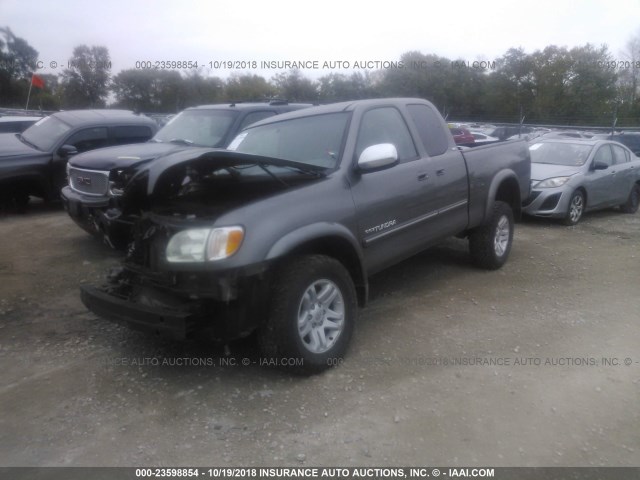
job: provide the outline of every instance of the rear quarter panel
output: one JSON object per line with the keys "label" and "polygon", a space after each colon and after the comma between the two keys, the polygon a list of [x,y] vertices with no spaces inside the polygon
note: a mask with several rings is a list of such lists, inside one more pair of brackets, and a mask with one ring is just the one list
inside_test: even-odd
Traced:
{"label": "rear quarter panel", "polygon": [[501,183],[510,178],[516,178],[519,188],[520,203],[528,197],[530,190],[531,162],[527,142],[518,140],[476,147],[463,152],[467,165],[469,176],[469,227],[474,227],[483,223],[494,202],[497,191]]}

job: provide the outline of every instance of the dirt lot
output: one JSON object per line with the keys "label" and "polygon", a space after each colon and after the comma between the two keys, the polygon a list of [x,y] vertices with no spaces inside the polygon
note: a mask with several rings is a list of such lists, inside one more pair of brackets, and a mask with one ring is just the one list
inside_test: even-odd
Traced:
{"label": "dirt lot", "polygon": [[26,214],[3,213],[0,220],[0,465],[7,466],[329,465],[568,466],[636,466],[640,464],[640,234],[640,214],[630,216],[611,211],[588,215],[579,226],[568,228],[545,221],[528,221],[518,226],[511,260],[500,272],[479,271],[469,265],[465,241],[453,240],[373,279],[371,301],[362,314],[348,355],[339,367],[312,378],[295,377],[261,366],[250,340],[222,348],[200,343],[176,344],[107,323],[88,313],[79,300],[79,284],[98,281],[109,266],[118,263],[118,256],[78,229],[61,210],[36,205]]}

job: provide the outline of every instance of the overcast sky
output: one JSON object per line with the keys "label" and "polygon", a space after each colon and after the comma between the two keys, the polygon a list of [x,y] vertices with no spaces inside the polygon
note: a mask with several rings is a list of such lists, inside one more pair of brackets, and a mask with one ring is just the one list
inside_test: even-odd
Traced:
{"label": "overcast sky", "polygon": [[[119,0],[0,0],[0,26],[9,26],[17,36],[24,38],[39,52],[43,73],[61,73],[75,46],[82,44],[107,46],[111,55],[113,75],[122,69],[135,68],[137,61],[197,61],[201,65],[214,61],[254,61],[281,60],[312,62],[339,61],[348,62],[397,61],[402,53],[412,50],[468,61],[497,59],[511,47],[522,47],[529,53],[551,44],[570,47],[591,43],[597,45],[606,44],[617,59],[623,59],[621,52],[629,38],[640,33],[640,0],[596,0],[466,1],[437,2],[396,0],[359,2],[324,0],[312,2],[267,0],[263,1]],[[278,69],[240,69],[270,78]],[[226,79],[232,70],[218,69],[210,73]],[[330,72],[306,70],[305,75],[314,78]]]}

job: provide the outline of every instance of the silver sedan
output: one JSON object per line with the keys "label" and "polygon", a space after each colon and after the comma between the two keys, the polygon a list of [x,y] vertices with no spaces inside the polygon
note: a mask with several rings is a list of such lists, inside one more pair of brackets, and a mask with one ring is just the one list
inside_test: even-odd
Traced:
{"label": "silver sedan", "polygon": [[535,216],[561,219],[567,225],[575,225],[586,211],[619,206],[624,213],[635,213],[638,209],[640,198],[640,159],[624,145],[611,141],[572,139],[540,139],[530,142],[532,191],[530,196],[524,203],[524,213]]}

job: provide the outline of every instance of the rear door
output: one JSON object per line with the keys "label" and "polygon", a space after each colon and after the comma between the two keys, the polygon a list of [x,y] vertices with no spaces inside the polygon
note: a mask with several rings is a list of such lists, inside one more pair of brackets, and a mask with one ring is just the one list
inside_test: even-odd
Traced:
{"label": "rear door", "polygon": [[[592,168],[587,175],[588,183],[587,182],[588,204],[589,208],[602,208],[614,204],[617,178],[616,175],[617,171],[614,158],[613,153],[609,144],[605,144],[600,146],[595,153],[592,161]],[[602,170],[594,170],[593,165],[597,162],[608,166]]]}
{"label": "rear door", "polygon": [[467,227],[468,221],[468,181],[466,164],[462,153],[456,148],[450,148],[449,138],[438,113],[428,105],[420,104],[409,104],[407,108],[415,126],[424,149],[423,155],[427,177],[422,183],[426,203],[428,211],[437,211],[438,215],[434,217],[428,226],[426,234],[429,239],[447,236],[459,233]]}
{"label": "rear door", "polygon": [[612,144],[611,146],[615,162],[616,174],[616,184],[617,204],[624,203],[631,191],[631,189],[637,179],[638,173],[636,163],[631,162],[631,152],[623,147],[619,145]]}

